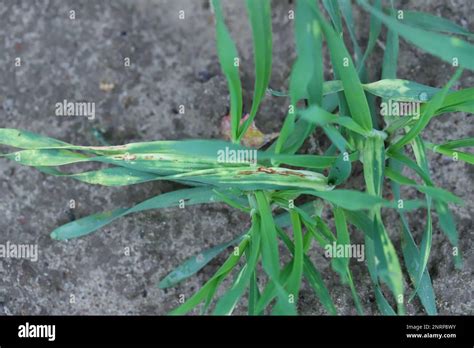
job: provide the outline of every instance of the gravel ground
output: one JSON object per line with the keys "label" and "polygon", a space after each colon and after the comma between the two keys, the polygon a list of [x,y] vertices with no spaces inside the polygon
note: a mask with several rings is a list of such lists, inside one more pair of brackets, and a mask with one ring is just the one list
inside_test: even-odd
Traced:
{"label": "gravel ground", "polygon": [[[228,102],[226,82],[219,69],[215,48],[212,18],[207,1],[188,0],[88,1],[36,1],[0,0],[0,112],[0,127],[25,129],[81,145],[99,145],[93,134],[94,128],[102,129],[110,144],[163,139],[219,138],[219,120],[227,112]],[[206,281],[226,258],[222,255],[194,277],[169,290],[159,290],[156,285],[160,279],[189,256],[214,245],[231,239],[249,226],[248,217],[220,204],[140,213],[123,218],[84,238],[67,242],[54,241],[49,236],[50,231],[74,218],[122,206],[128,206],[177,187],[170,183],[148,183],[119,189],[87,185],[64,178],[51,177],[0,158],[0,242],[38,244],[39,257],[37,262],[5,258],[0,260],[0,314],[134,314],[149,315],[164,314],[177,305],[180,293],[189,296]],[[449,244],[435,222],[432,254],[429,265],[441,314],[473,314],[473,268],[474,260],[472,240],[473,187],[474,169],[461,162],[456,162],[431,154],[433,180],[440,186],[453,192],[465,200],[466,205],[453,209],[460,235],[460,243],[464,256],[464,268],[459,271],[454,269]],[[292,5],[288,1],[276,0],[273,5],[274,59],[271,87],[285,90],[294,54],[292,23],[286,16]],[[399,77],[439,87],[447,81],[451,70],[445,63],[409,45],[401,40]],[[253,83],[252,42],[243,2],[227,0],[224,4],[227,20],[240,51],[245,105],[249,108]],[[413,8],[444,16],[472,30],[474,3],[470,1],[420,1],[397,1],[400,8]],[[435,118],[424,136],[434,142],[474,135],[473,123],[463,112]],[[320,269],[341,314],[355,314],[349,290],[339,284],[338,276],[331,272],[328,261],[318,252],[312,257]],[[281,126],[286,106],[283,98],[266,97],[257,120],[258,126],[265,132],[277,131]],[[55,104],[65,99],[96,102],[96,119],[55,116]],[[357,287],[368,313],[377,313],[365,266],[354,262],[354,277],[359,280]],[[325,314],[309,287],[304,287],[301,294],[300,311],[305,314]],[[388,211],[386,223],[397,246],[400,241],[396,217]],[[364,45],[368,36],[367,16],[356,11],[355,18],[362,30],[359,35]],[[409,216],[416,236],[420,237],[424,217],[422,212]],[[377,46],[374,58],[369,63],[374,72],[380,71],[382,48]],[[458,86],[473,86],[474,75],[466,71]],[[423,313],[416,299],[407,309],[413,314]],[[356,169],[350,185],[358,187],[363,181]],[[357,242],[363,239],[358,231],[352,238]],[[14,67],[16,57],[21,57],[21,67]],[[76,209],[69,209],[69,201],[76,200]],[[124,67],[124,58],[130,58],[131,66]],[[326,77],[330,79],[331,69],[326,67]],[[75,20],[70,19],[71,10],[75,10]],[[238,314],[244,310],[244,305],[237,307]],[[317,144],[318,133],[310,144]],[[182,9],[186,18],[178,18]],[[186,112],[179,113],[181,104]]]}

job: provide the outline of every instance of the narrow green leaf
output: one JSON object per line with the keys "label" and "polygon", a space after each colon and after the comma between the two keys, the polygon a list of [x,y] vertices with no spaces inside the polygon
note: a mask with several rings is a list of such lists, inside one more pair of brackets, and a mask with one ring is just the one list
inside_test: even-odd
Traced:
{"label": "narrow green leaf", "polygon": [[368,216],[366,212],[358,211],[345,211],[348,220],[360,230],[364,232],[366,261],[370,276],[374,289],[376,302],[379,309],[383,315],[397,315],[388,302],[381,290],[378,275],[378,262],[376,258],[375,248],[375,244],[374,240],[376,231],[374,229],[374,224],[373,219]]}
{"label": "narrow green leaf", "polygon": [[299,215],[296,211],[290,209],[290,214],[292,222],[295,249],[294,250],[293,264],[293,268],[290,276],[289,276],[287,288],[290,295],[294,297],[294,302],[297,303],[298,301],[298,297],[301,284],[301,280],[303,273],[304,254],[303,245],[303,236],[301,227],[301,223]]}
{"label": "narrow green leaf", "polygon": [[230,94],[231,134],[233,140],[237,142],[238,136],[238,131],[242,114],[242,89],[239,74],[239,59],[236,47],[228,30],[225,24],[220,2],[220,0],[212,0],[212,5],[214,10],[216,26],[216,39],[217,51],[222,71],[226,77]]}
{"label": "narrow green leaf", "polygon": [[261,219],[261,232],[262,236],[261,240],[262,258],[262,264],[266,272],[267,272],[274,282],[279,282],[280,264],[280,260],[279,256],[277,234],[275,228],[275,224],[273,220],[272,213],[267,198],[263,192],[257,191],[255,195]]}
{"label": "narrow green leaf", "polygon": [[352,11],[352,2],[345,0],[338,0],[340,9],[346,23],[346,26],[350,36],[352,42],[355,55],[357,63],[357,66],[359,66],[362,58],[362,54],[360,46],[358,42],[356,34],[354,29],[355,25],[353,18]]}
{"label": "narrow green leaf", "polygon": [[385,169],[385,176],[394,182],[398,183],[399,184],[415,186],[417,185],[417,181],[408,178],[400,173],[393,170],[389,167],[388,167],[386,168]]}
{"label": "narrow green leaf", "polygon": [[[279,154],[271,157],[276,161],[280,163],[293,166],[309,168],[314,169],[320,169],[329,168],[333,166],[339,160],[340,156],[330,156],[308,155],[294,155]],[[358,160],[359,152],[355,152],[348,154],[348,161],[352,162]]]}
{"label": "narrow green leaf", "polygon": [[426,30],[454,34],[464,35],[472,38],[474,34],[470,32],[461,26],[447,19],[429,13],[418,11],[408,10],[404,10],[402,22],[408,25],[412,26]]}
{"label": "narrow green leaf", "polygon": [[[398,35],[395,31],[388,29],[387,34],[387,39],[383,58],[382,71],[382,79],[395,79],[397,76],[398,56],[399,52],[399,39]],[[391,15],[392,17],[396,16],[396,12],[394,6],[394,0],[391,0]]]}
{"label": "narrow green leaf", "polygon": [[461,160],[465,162],[470,164],[474,164],[474,154],[465,152],[450,148],[440,145],[432,145],[434,144],[428,145],[427,143],[427,148],[434,152],[436,152],[442,154],[451,158],[454,160]]}
{"label": "narrow green leaf", "polygon": [[441,89],[428,86],[412,81],[400,79],[391,79],[387,78],[372,83],[364,84],[364,90],[372,94],[385,99],[390,99],[393,101],[402,101],[425,102],[431,99]]}
{"label": "narrow green leaf", "polygon": [[[285,153],[295,153],[302,145],[311,133],[308,129],[308,125],[307,121],[302,119],[298,119],[293,127],[293,131],[290,132],[284,145],[281,146],[280,152]],[[338,104],[338,100],[337,95],[330,95],[323,98],[323,102],[322,105],[324,109],[332,112],[336,108]],[[277,142],[275,142],[266,150],[269,152],[277,152],[276,149]]]}
{"label": "narrow green leaf", "polygon": [[[256,306],[256,312],[261,313],[272,301],[277,295],[278,297],[277,282],[270,279],[266,286],[262,292],[258,302]],[[288,278],[291,273],[292,267],[292,263],[290,260],[283,268],[280,275],[279,285],[280,289],[286,282]]]}
{"label": "narrow green leaf", "polygon": [[260,246],[260,236],[259,225],[255,226],[252,226],[252,230],[250,234],[250,247],[246,251],[247,258],[246,263],[243,267],[232,287],[221,297],[217,303],[213,313],[215,315],[230,315],[233,311],[239,299],[243,294],[250,282],[251,278],[255,271],[259,256]]}
{"label": "narrow green leaf", "polygon": [[33,150],[23,150],[13,153],[2,155],[3,156],[24,165],[33,166],[58,166],[82,162],[86,162],[91,159],[86,155],[66,150],[58,149],[47,149],[39,150],[35,149]]}
{"label": "narrow green leaf", "polygon": [[[431,98],[442,89],[424,85],[413,81],[386,77],[378,81],[362,84],[364,91],[376,96],[386,99],[391,99],[394,101],[418,102],[425,103],[431,99]],[[444,102],[439,110],[446,108],[458,106],[459,104],[466,105],[474,100],[473,94],[461,93],[462,90],[458,91],[450,90]],[[344,90],[344,86],[340,80],[332,80],[323,83],[323,95],[328,96]],[[426,107],[422,104],[421,108]]]}
{"label": "narrow green leaf", "polygon": [[[275,153],[279,154],[283,149],[285,143],[290,136],[290,135],[294,133],[295,129],[295,124],[296,116],[294,110],[291,110],[287,115],[281,128],[279,136],[276,142],[275,143],[275,147],[274,149]],[[294,106],[290,106],[291,109]]]}
{"label": "narrow green leaf", "polygon": [[346,116],[337,116],[330,113],[326,111],[317,105],[314,105],[301,112],[301,117],[309,122],[314,123],[322,127],[329,123],[334,123],[339,124],[353,131],[362,135],[369,135],[371,131],[368,131],[363,128],[357,123],[352,119]]}
{"label": "narrow green leaf", "polygon": [[260,298],[260,293],[257,279],[256,272],[255,270],[251,277],[250,284],[248,304],[248,314],[252,316],[254,315],[258,315],[261,314],[256,312],[256,306]]}
{"label": "narrow green leaf", "polygon": [[419,272],[420,266],[419,262],[420,256],[418,249],[410,232],[408,226],[406,219],[403,216],[402,221],[403,240],[402,238],[402,250],[404,257],[406,266],[410,275],[410,277],[414,285],[417,290],[417,294],[420,300],[428,314],[433,315],[437,314],[436,304],[434,291],[432,285],[430,276],[426,268],[418,284],[417,281],[416,276]]}
{"label": "narrow green leaf", "polygon": [[313,10],[316,6],[311,0],[301,0],[296,3],[295,24],[295,38],[297,54],[298,57],[292,72],[292,78],[290,86],[291,104],[296,107],[296,102],[307,95],[309,100],[310,105],[316,104],[321,105],[322,101],[323,77],[322,38],[320,25]]}
{"label": "narrow green leaf", "polygon": [[240,243],[247,234],[244,234],[232,240],[218,245],[214,247],[201,252],[198,254],[188,259],[178,267],[171,272],[160,281],[159,286],[162,289],[167,288],[173,286],[195,274],[209,263],[213,259],[224,251],[229,247],[234,245]]}
{"label": "narrow green leaf", "polygon": [[340,189],[327,192],[306,191],[302,192],[304,193],[316,196],[328,201],[347,210],[360,210],[369,209],[389,203],[382,199],[382,198],[365,193],[357,191]]}
{"label": "narrow green leaf", "polygon": [[[380,207],[374,207],[370,213],[374,223],[373,234],[373,240],[365,242],[373,243],[373,252],[378,262],[375,261],[376,275],[380,280],[388,285],[396,301],[399,314],[404,314],[404,301],[403,294],[404,290],[403,283],[403,277],[399,261],[394,247],[389,237],[382,220]],[[385,164],[385,151],[383,139],[377,135],[366,140],[363,155],[364,176],[368,193],[380,197],[382,196],[383,183]]]}
{"label": "narrow green leaf", "polygon": [[[410,232],[409,226],[405,214],[401,211],[398,212],[401,219],[402,235],[402,250],[405,263],[409,274],[414,286],[418,289],[417,293],[420,300],[428,314],[433,315],[437,314],[436,304],[434,292],[431,282],[431,278],[426,268],[421,279],[420,283],[416,283],[420,265],[420,253]],[[391,160],[389,170],[401,176],[402,166],[398,163]],[[394,181],[391,184],[394,195],[397,201],[401,199],[400,190],[400,185]]]}
{"label": "narrow green leaf", "polygon": [[296,307],[294,303],[291,299],[290,296],[285,289],[277,284],[275,288],[276,289],[277,301],[272,311],[272,315],[283,316],[293,316],[297,315],[297,311]]}
{"label": "narrow green leaf", "polygon": [[271,74],[272,56],[272,34],[271,13],[270,0],[264,0],[258,1],[246,0],[247,10],[252,29],[254,54],[255,76],[254,92],[252,105],[249,117],[242,126],[239,131],[239,140],[245,135],[248,128],[253,121],[267,89]]}
{"label": "narrow green leaf", "polygon": [[415,181],[404,176],[398,172],[396,172],[389,168],[386,168],[385,175],[391,180],[399,184],[416,187],[415,188],[419,191],[432,197],[432,198],[442,202],[449,203],[463,204],[463,201],[458,197],[448,191],[444,190],[440,188],[431,186],[419,185]]}
{"label": "narrow green leaf", "polygon": [[[409,302],[413,299],[417,293],[421,285],[421,281],[427,267],[432,243],[432,234],[433,232],[431,211],[432,199],[431,195],[426,195],[427,209],[427,214],[426,223],[420,244],[419,263],[418,273],[416,274],[414,283],[417,285],[415,289],[410,297]],[[412,145],[412,147],[417,163],[429,177],[429,165],[424,145],[420,137],[418,135]],[[431,180],[425,183],[425,185],[432,186]]]}
{"label": "narrow green leaf", "polygon": [[187,183],[193,182],[197,183],[214,185],[220,189],[230,188],[249,191],[263,189],[280,189],[303,188],[326,191],[334,187],[327,184],[327,178],[323,175],[317,172],[302,170],[295,170],[278,167],[246,167],[222,168],[196,171],[163,177],[164,180],[168,180]]}
{"label": "narrow green leaf", "polygon": [[324,7],[328,13],[334,26],[336,30],[339,34],[342,34],[342,23],[339,6],[337,0],[323,0],[323,3]]}
{"label": "narrow green leaf", "polygon": [[426,127],[433,116],[436,110],[440,108],[449,90],[454,83],[460,76],[462,74],[462,70],[458,69],[453,76],[440,92],[437,93],[429,102],[423,112],[414,126],[410,128],[407,134],[406,134],[394,144],[390,146],[389,150],[392,149],[397,150],[399,149],[411,141]]}
{"label": "narrow green leaf", "polygon": [[219,201],[211,189],[207,188],[193,188],[191,189],[184,189],[162,194],[142,202],[129,209],[122,208],[102,213],[95,214],[73,221],[55,229],[51,234],[52,239],[65,240],[75,238],[89,234],[102,227],[110,223],[116,219],[132,213],[146,210],[164,208],[175,206],[177,207],[182,199],[187,205],[215,202]]}
{"label": "narrow green leaf", "polygon": [[385,283],[388,285],[394,296],[397,304],[399,314],[404,314],[404,299],[403,295],[404,291],[403,282],[403,277],[399,261],[395,249],[381,220],[380,214],[379,214],[374,222],[374,244],[375,254],[379,262],[376,264],[378,277]]}
{"label": "narrow green leaf", "polygon": [[363,0],[358,0],[358,3],[366,10],[381,20],[387,27],[401,35],[406,40],[426,51],[434,55],[451,64],[453,63],[453,58],[456,58],[459,65],[474,71],[474,61],[472,58],[474,55],[474,46],[456,37],[452,37],[406,25],[400,21],[384,14],[375,8],[369,5],[367,1]]}
{"label": "narrow green leaf", "polygon": [[169,313],[172,315],[184,315],[196,307],[204,300],[206,301],[204,309],[209,306],[210,300],[215,293],[219,285],[235,267],[248,246],[250,238],[244,238],[238,247],[239,253],[231,253],[231,254],[226,261],[218,270],[210,280],[196,293],[184,303]]}
{"label": "narrow green leaf", "polygon": [[330,52],[333,66],[335,71],[342,81],[344,88],[344,92],[351,114],[354,119],[364,130],[372,130],[372,123],[370,111],[362,86],[350,55],[347,50],[342,39],[336,33],[322,16],[316,6],[315,12],[325,36]]}
{"label": "narrow green leaf", "polygon": [[[350,239],[343,210],[337,206],[334,210],[334,216],[337,234],[337,240],[336,244],[342,246],[343,250],[347,250],[347,246],[350,245]],[[333,257],[331,262],[333,269],[339,273],[343,281],[343,282],[347,282],[347,272],[349,265],[349,258],[346,256],[342,257]]]}
{"label": "narrow green leaf", "polygon": [[26,149],[32,149],[51,148],[60,147],[71,146],[70,144],[51,138],[43,136],[33,133],[16,129],[0,128],[0,144],[15,147]]}
{"label": "narrow green leaf", "polygon": [[451,211],[446,203],[435,201],[434,204],[436,212],[438,216],[439,225],[453,247],[453,254],[456,268],[460,269],[462,266],[461,249],[460,251],[458,232],[456,226],[456,222]]}
{"label": "narrow green leaf", "polygon": [[[349,258],[347,254],[342,257],[333,257],[331,261],[332,266],[335,271],[339,273],[340,276],[343,283],[348,283],[353,297],[356,308],[359,314],[363,314],[364,312],[358,295],[354,284],[351,272],[349,266]],[[341,208],[337,207],[334,210],[334,216],[337,234],[337,242],[335,243],[337,247],[342,246],[342,250],[347,250],[347,248],[350,244],[350,239],[345,216],[344,212]]]}
{"label": "narrow green leaf", "polygon": [[[462,260],[458,242],[458,233],[456,228],[456,224],[447,204],[447,203],[438,200],[434,202],[435,209],[437,213],[441,229],[446,235],[454,248],[453,254],[456,268],[460,268],[462,265]],[[418,136],[412,146],[417,162],[428,174],[429,172],[429,165],[426,154],[425,144],[423,140]],[[430,179],[426,184],[429,186],[434,186]],[[428,199],[430,196],[427,196],[427,201]]]}
{"label": "narrow green leaf", "polygon": [[[328,313],[333,315],[337,313],[336,307],[329,294],[329,292],[323,281],[321,274],[317,270],[307,255],[304,255],[304,276],[314,290],[316,295],[325,308]],[[290,239],[281,228],[277,228],[278,235],[285,244],[293,255],[295,251],[294,245]],[[285,270],[289,277],[291,268],[286,266],[282,272],[282,279],[285,279]],[[290,262],[287,266],[291,266]]]}
{"label": "narrow green leaf", "polygon": [[354,147],[350,144],[336,127],[332,126],[333,125],[326,124],[326,125],[322,127],[324,132],[334,146],[341,152],[345,152],[347,150],[351,151],[355,151]]}
{"label": "narrow green leaf", "polygon": [[334,185],[339,185],[346,181],[349,177],[352,169],[351,162],[347,153],[341,153],[336,160],[330,170],[328,177],[328,183]]}
{"label": "narrow green leaf", "polygon": [[289,138],[295,131],[296,111],[296,103],[301,99],[308,98],[309,104],[322,104],[323,76],[322,40],[321,29],[312,9],[316,6],[310,0],[301,0],[296,3],[295,24],[295,38],[297,55],[297,59],[294,63],[290,77],[290,103],[288,115],[286,117],[274,150],[276,153],[285,152],[295,152],[300,147],[304,140],[314,129],[314,125],[309,124],[304,120],[300,120],[298,130],[303,134],[296,140],[298,145],[294,147],[287,147],[286,145]]}
{"label": "narrow green leaf", "polygon": [[[470,138],[460,139],[449,141],[439,145],[437,146],[441,146],[446,149],[453,149],[463,147],[474,147],[474,138]],[[425,145],[428,145],[427,141],[426,143],[425,141]]]}
{"label": "narrow green leaf", "polygon": [[224,193],[217,190],[213,190],[214,193],[219,197],[221,201],[236,209],[240,210],[247,213],[250,213],[251,211],[249,207],[244,205],[243,202],[244,201],[240,202],[233,197],[230,196]]}
{"label": "narrow green leaf", "polygon": [[106,186],[120,186],[131,185],[145,182],[155,180],[159,177],[155,174],[153,174],[135,170],[121,167],[115,167],[92,171],[70,174],[60,171],[53,167],[35,167],[40,171],[47,174],[56,176],[72,178],[79,181],[91,184],[96,184]]}
{"label": "narrow green leaf", "polygon": [[385,165],[385,151],[383,139],[377,136],[368,138],[365,142],[363,154],[364,176],[367,187],[367,192],[375,196],[381,196]]}
{"label": "narrow green leaf", "polygon": [[386,153],[390,156],[389,157],[401,163],[402,163],[411,169],[415,171],[426,184],[432,185],[432,182],[429,176],[429,174],[416,163],[404,154],[399,151],[389,151]]}
{"label": "narrow green leaf", "polygon": [[[370,18],[369,39],[366,50],[362,58],[359,68],[359,70],[365,66],[365,62],[372,52],[375,47],[376,43],[381,31],[382,25],[380,19],[373,15]],[[380,10],[381,8],[381,0],[375,0],[374,7]]]}
{"label": "narrow green leaf", "polygon": [[457,204],[462,205],[463,203],[462,199],[448,191],[442,189],[437,187],[430,186],[416,185],[417,190],[430,196],[434,199],[445,203],[453,203]]}
{"label": "narrow green leaf", "polygon": [[375,296],[378,307],[382,314],[388,316],[392,316],[396,315],[396,313],[391,306],[385,297],[382,292],[379,284],[375,284]]}
{"label": "narrow green leaf", "polygon": [[[448,112],[461,112],[474,113],[474,87],[466,88],[449,93],[445,98],[441,107],[436,110],[435,115],[439,115]],[[422,109],[426,105],[422,105]]]}

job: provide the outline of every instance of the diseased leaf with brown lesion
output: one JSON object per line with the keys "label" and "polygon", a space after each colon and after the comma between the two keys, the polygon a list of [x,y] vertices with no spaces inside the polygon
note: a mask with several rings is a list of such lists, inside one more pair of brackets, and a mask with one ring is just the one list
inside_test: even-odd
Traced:
{"label": "diseased leaf with brown lesion", "polygon": [[[256,148],[260,148],[267,144],[274,139],[278,137],[279,133],[277,132],[273,133],[265,134],[258,129],[254,122],[252,122],[246,131],[245,135],[242,137],[241,142],[244,146],[249,147]],[[222,117],[221,124],[221,133],[222,137],[226,140],[231,140],[231,127],[230,116],[229,115]],[[246,114],[242,119],[240,123],[241,127],[249,117],[249,114]]]}

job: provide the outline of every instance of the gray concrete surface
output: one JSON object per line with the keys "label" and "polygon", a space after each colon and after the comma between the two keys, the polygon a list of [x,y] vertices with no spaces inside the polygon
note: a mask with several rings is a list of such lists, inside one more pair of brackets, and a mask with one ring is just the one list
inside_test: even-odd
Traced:
{"label": "gray concrete surface", "polygon": [[[219,138],[218,125],[228,106],[227,88],[216,58],[212,20],[207,1],[188,0],[88,1],[34,1],[0,0],[0,127],[19,128],[58,138],[75,144],[98,145],[91,129],[98,127],[104,129],[107,140],[113,144],[158,139]],[[49,231],[71,219],[68,203],[72,198],[78,203],[73,215],[80,218],[95,212],[131,205],[177,187],[169,183],[150,183],[124,188],[107,188],[82,184],[71,180],[47,176],[33,169],[0,158],[0,243],[36,243],[39,248],[39,262],[0,258],[0,314],[164,314],[177,305],[179,294],[191,295],[209,278],[226,257],[220,256],[196,276],[165,292],[155,286],[160,279],[189,256],[218,243],[231,239],[250,225],[247,217],[223,205],[214,205],[146,212],[124,218],[87,237],[67,242],[50,240]],[[441,314],[473,314],[472,296],[474,256],[472,250],[474,170],[465,164],[430,154],[433,178],[438,185],[452,191],[466,201],[465,206],[454,208],[464,255],[464,269],[454,271],[449,244],[435,224],[432,257],[429,264]],[[285,89],[294,53],[291,22],[285,17],[292,4],[282,0],[273,2],[274,60],[271,86]],[[449,77],[448,65],[402,41],[399,76],[440,87]],[[253,86],[252,45],[243,2],[225,1],[227,19],[240,50],[245,102],[248,108]],[[469,1],[436,1],[401,2],[399,6],[415,8],[445,16],[473,30],[473,3]],[[441,116],[431,123],[424,137],[434,142],[473,135],[472,119],[461,113]],[[320,269],[341,314],[355,314],[348,287],[343,287],[318,249],[314,249],[313,259]],[[266,132],[277,131],[281,125],[285,108],[284,99],[266,97],[257,120],[258,126]],[[59,118],[54,115],[54,105],[64,99],[96,102],[96,118],[92,121],[82,118]],[[365,267],[354,263],[354,273],[364,306],[370,314],[376,310]],[[301,294],[300,312],[304,314],[325,314],[309,288],[305,286]],[[400,242],[396,217],[387,211],[387,225],[396,244]],[[418,239],[422,230],[423,212],[409,215]],[[360,39],[367,41],[367,16],[356,12],[356,18],[362,29]],[[370,66],[379,72],[382,52],[378,46]],[[474,74],[466,72],[458,85],[465,87],[473,86]],[[362,178],[356,168],[350,186],[362,188]],[[409,307],[410,314],[423,313],[416,299]],[[100,90],[101,83],[114,84],[111,91]],[[131,58],[131,67],[123,67],[124,57]],[[15,57],[21,57],[22,67],[14,67]],[[320,141],[318,132],[312,139],[313,148]],[[179,105],[185,105],[185,114],[176,113]],[[185,20],[178,19],[179,10],[185,10]],[[69,19],[70,10],[75,10],[76,20]],[[352,237],[356,241],[363,240],[359,232]],[[331,79],[331,69],[326,67],[326,78]],[[126,247],[131,249],[130,257],[123,254]],[[237,308],[237,314],[244,309],[242,305]]]}

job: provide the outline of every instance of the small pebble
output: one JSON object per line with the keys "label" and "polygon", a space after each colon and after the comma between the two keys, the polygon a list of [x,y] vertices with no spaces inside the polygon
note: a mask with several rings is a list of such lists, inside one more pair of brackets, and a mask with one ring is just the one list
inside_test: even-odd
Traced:
{"label": "small pebble", "polygon": [[206,70],[201,70],[203,71],[199,71],[197,75],[197,80],[202,83],[209,81],[213,76],[211,73]]}

